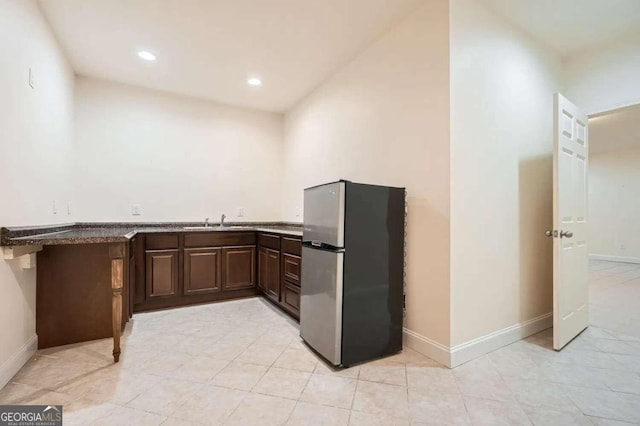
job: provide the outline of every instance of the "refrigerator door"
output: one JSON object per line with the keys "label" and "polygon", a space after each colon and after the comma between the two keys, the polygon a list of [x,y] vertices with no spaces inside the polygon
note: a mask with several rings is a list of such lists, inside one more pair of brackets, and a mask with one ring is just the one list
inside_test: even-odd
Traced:
{"label": "refrigerator door", "polygon": [[339,248],[344,247],[345,205],[345,182],[342,181],[305,189],[304,196],[303,241],[310,242],[317,246],[321,244]]}
{"label": "refrigerator door", "polygon": [[303,283],[301,290],[300,323],[300,335],[308,344],[329,361],[335,365],[341,365],[342,316],[343,272],[344,252],[324,250],[303,246],[302,253],[302,271],[301,279]]}

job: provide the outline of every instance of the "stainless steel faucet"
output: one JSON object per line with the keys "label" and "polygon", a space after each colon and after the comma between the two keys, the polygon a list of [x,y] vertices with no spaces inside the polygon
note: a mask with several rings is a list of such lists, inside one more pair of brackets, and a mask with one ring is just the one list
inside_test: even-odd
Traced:
{"label": "stainless steel faucet", "polygon": [[224,221],[226,217],[227,216],[223,213],[221,216],[220,226],[223,227],[224,227]]}
{"label": "stainless steel faucet", "polygon": [[207,217],[204,222],[204,227],[207,228],[209,227],[209,217]]}

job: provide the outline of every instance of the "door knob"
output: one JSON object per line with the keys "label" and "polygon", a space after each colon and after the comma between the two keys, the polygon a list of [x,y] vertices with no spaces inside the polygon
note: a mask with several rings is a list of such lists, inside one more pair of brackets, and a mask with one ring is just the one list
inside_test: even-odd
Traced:
{"label": "door knob", "polygon": [[569,231],[561,231],[560,234],[560,238],[571,238],[573,237],[573,233]]}
{"label": "door knob", "polygon": [[547,230],[546,232],[545,230],[545,235],[548,237],[553,237],[553,231],[551,230]]}

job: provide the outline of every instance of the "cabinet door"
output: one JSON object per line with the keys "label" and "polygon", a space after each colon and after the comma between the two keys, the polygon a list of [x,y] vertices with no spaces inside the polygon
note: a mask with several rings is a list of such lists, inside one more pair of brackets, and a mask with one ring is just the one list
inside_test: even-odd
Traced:
{"label": "cabinet door", "polygon": [[155,298],[176,296],[178,285],[178,266],[179,250],[146,250],[146,293],[148,299]]}
{"label": "cabinet door", "polygon": [[222,249],[216,248],[205,248],[201,249],[184,249],[184,294],[187,295],[210,293],[220,291],[222,279],[221,257]]}
{"label": "cabinet door", "polygon": [[223,290],[234,290],[252,288],[255,286],[255,246],[243,246],[239,247],[227,247],[223,249],[224,269],[224,273]]}
{"label": "cabinet door", "polygon": [[283,283],[282,294],[282,298],[281,305],[287,310],[291,313],[297,318],[299,318],[300,310],[300,288],[292,283],[286,281]]}
{"label": "cabinet door", "polygon": [[259,250],[258,275],[258,287],[264,292],[266,292],[266,281],[267,275],[268,257],[268,253],[266,248],[262,247]]}
{"label": "cabinet door", "polygon": [[265,283],[267,294],[273,298],[277,301],[279,301],[280,289],[280,254],[278,250],[267,249],[267,262],[266,281]]}

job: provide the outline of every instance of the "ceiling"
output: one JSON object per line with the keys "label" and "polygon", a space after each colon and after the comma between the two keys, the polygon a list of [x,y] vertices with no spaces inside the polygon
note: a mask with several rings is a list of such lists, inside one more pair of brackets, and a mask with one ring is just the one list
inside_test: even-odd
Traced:
{"label": "ceiling", "polygon": [[634,148],[640,148],[640,104],[604,115],[589,119],[589,135],[590,153],[595,153]]}
{"label": "ceiling", "polygon": [[[396,22],[425,0],[41,0],[39,4],[77,74],[247,107],[280,112],[289,108]],[[157,55],[157,62],[146,63],[136,55],[141,48]],[[263,87],[252,87],[246,84],[249,77],[260,77]]]}
{"label": "ceiling", "polygon": [[547,46],[553,49],[562,55],[566,56],[611,42],[631,31],[640,29],[640,0],[482,0],[496,12]]}

